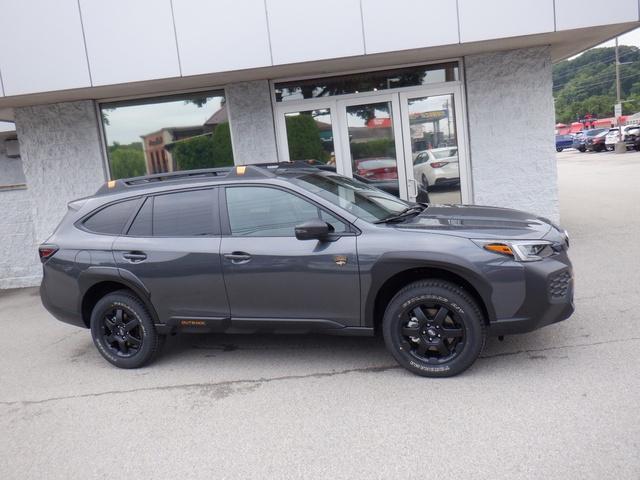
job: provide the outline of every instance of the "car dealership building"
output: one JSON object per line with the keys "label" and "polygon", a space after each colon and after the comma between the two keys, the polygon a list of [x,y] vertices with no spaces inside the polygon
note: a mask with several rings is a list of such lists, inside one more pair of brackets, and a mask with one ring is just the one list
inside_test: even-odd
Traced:
{"label": "car dealership building", "polygon": [[420,185],[428,190],[432,202],[488,204],[523,209],[553,219],[559,218],[554,141],[554,112],[552,92],[552,63],[640,26],[639,1],[619,0],[608,9],[594,0],[327,0],[318,3],[295,0],[113,0],[105,3],[88,0],[25,0],[2,3],[0,18],[0,122],[0,145],[0,241],[5,250],[0,265],[0,289],[39,284],[41,272],[36,246],[47,238],[65,213],[69,200],[93,194],[105,181],[114,178],[236,164],[298,160],[332,164],[342,174],[397,182],[401,198],[414,199]]}

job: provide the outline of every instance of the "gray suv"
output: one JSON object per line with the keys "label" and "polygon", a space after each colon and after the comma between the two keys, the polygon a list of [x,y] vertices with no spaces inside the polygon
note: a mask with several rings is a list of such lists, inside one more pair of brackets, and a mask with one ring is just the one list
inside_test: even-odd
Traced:
{"label": "gray suv", "polygon": [[147,176],[107,182],[94,196],[70,202],[68,212],[52,236],[39,249],[44,271],[40,294],[44,305],[59,320],[90,329],[95,346],[106,360],[120,368],[137,368],[150,362],[158,353],[167,335],[183,332],[197,333],[318,332],[342,335],[372,335],[380,331],[391,354],[403,366],[416,374],[433,377],[451,376],[466,370],[481,353],[487,336],[527,332],[569,317],[573,311],[573,278],[566,233],[546,219],[516,210],[476,206],[454,206],[408,203],[370,185],[327,171],[291,163],[269,166],[246,166]]}

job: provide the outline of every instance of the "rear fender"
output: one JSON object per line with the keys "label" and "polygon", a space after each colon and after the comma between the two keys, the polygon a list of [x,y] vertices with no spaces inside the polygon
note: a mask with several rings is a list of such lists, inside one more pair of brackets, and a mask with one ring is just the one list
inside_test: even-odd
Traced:
{"label": "rear fender", "polygon": [[121,284],[125,287],[133,291],[146,306],[153,319],[155,324],[160,324],[157,313],[151,302],[150,293],[139,278],[130,272],[115,267],[97,266],[92,266],[82,272],[79,277],[78,282],[80,286],[80,298],[78,307],[78,311],[82,311],[82,302],[90,288],[102,282],[113,282]]}

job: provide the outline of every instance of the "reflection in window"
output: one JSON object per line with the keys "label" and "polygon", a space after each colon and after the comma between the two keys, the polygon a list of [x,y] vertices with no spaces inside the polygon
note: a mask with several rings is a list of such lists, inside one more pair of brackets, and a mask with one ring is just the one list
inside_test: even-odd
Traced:
{"label": "reflection in window", "polygon": [[324,164],[335,165],[334,142],[333,138],[331,114],[330,109],[317,110],[289,113],[285,114],[287,137],[290,161],[303,161],[313,164]]}
{"label": "reflection in window", "polygon": [[310,220],[320,218],[333,226],[335,232],[345,232],[345,225],[333,216],[295,195],[278,189],[262,187],[233,187],[226,189],[227,205],[231,231],[234,236],[259,236],[263,237],[274,236],[294,236],[296,226]]}
{"label": "reflection in window", "polygon": [[111,174],[113,179],[184,170],[219,167],[233,165],[233,157],[226,105],[222,91],[101,104],[101,110]]}
{"label": "reflection in window", "polygon": [[374,91],[453,81],[459,81],[458,62],[449,62],[449,63],[426,65],[415,67],[408,67],[390,70],[377,71],[346,75],[278,83],[275,86],[275,95],[278,102]]}
{"label": "reflection in window", "polygon": [[413,162],[413,171],[415,180],[421,183],[423,188],[429,191],[430,200],[435,203],[461,203],[460,179],[454,98],[451,94],[434,96],[413,98],[408,100],[408,104]]}

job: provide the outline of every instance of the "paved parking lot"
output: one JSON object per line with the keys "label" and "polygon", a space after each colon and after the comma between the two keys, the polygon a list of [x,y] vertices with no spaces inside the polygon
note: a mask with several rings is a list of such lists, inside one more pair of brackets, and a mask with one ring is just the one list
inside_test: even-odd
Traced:
{"label": "paved parking lot", "polygon": [[640,314],[640,154],[580,153],[568,151],[558,155],[563,225],[570,231],[577,282],[577,313],[569,320],[528,335],[490,341],[481,359],[465,374],[451,379],[433,380],[416,377],[397,367],[378,338],[300,337],[184,336],[170,339],[162,357],[151,367],[134,371],[116,370],[100,358],[87,333],[53,320],[41,307],[36,289],[0,292],[0,479],[141,478],[435,478],[636,479],[640,477]]}

